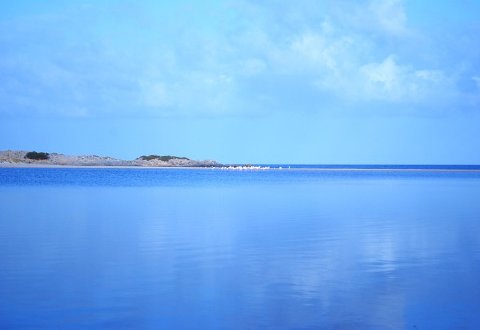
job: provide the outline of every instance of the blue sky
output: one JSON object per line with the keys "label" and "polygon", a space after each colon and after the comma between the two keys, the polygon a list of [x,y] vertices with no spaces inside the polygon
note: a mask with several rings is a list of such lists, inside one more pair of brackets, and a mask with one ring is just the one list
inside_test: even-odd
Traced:
{"label": "blue sky", "polygon": [[214,159],[224,162],[275,163],[384,163],[480,164],[480,18],[480,1],[467,0],[423,1],[392,0],[260,1],[247,0],[217,1],[18,1],[3,5],[0,15],[0,149],[38,150],[71,154],[103,154],[129,159],[146,153],[182,155],[199,159]]}

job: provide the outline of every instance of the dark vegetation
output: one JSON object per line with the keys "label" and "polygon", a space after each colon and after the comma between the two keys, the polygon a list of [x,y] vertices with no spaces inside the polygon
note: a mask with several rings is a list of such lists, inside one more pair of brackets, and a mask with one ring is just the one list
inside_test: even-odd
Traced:
{"label": "dark vegetation", "polygon": [[49,158],[49,153],[43,152],[37,152],[34,151],[26,153],[25,157],[26,159],[37,160],[48,160]]}
{"label": "dark vegetation", "polygon": [[180,159],[189,160],[189,158],[183,157],[172,156],[168,155],[164,156],[154,155],[150,155],[146,156],[144,155],[138,158],[142,160],[147,160],[147,161],[151,160],[155,160],[168,161],[174,159]]}

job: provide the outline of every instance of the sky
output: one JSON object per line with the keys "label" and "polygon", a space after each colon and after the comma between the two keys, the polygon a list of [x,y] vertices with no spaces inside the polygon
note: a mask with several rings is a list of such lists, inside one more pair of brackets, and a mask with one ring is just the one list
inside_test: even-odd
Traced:
{"label": "sky", "polygon": [[480,0],[313,0],[137,1],[116,1],[18,0],[2,4],[0,15],[0,150],[14,149],[79,154],[96,154],[132,159],[144,154],[169,154],[199,159],[212,159],[225,163],[363,164],[480,164]]}

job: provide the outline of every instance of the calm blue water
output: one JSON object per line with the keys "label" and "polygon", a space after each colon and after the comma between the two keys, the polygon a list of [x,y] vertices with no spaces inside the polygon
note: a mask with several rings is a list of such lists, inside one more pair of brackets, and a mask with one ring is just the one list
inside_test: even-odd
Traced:
{"label": "calm blue water", "polygon": [[373,169],[392,170],[396,169],[405,170],[468,170],[480,170],[480,165],[367,165],[358,164],[352,165],[353,164],[344,165],[340,164],[336,165],[321,165],[313,164],[309,165],[301,164],[268,164],[267,166],[274,168],[279,168],[306,169]]}
{"label": "calm blue water", "polygon": [[241,172],[214,170],[152,169],[0,169],[0,329],[380,329],[480,329],[480,172],[323,171],[309,170]]}

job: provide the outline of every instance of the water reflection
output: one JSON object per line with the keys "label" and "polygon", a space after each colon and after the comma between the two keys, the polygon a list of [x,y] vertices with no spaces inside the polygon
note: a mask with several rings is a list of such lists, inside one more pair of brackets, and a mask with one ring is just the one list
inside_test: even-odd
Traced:
{"label": "water reflection", "polygon": [[297,181],[293,178],[279,183],[271,180],[230,185],[217,185],[219,178],[194,185],[170,183],[166,185],[146,187],[70,186],[4,187],[0,190],[4,220],[0,224],[0,295],[11,299],[0,304],[0,323],[7,328],[81,328],[85,327],[130,328],[264,328],[277,329],[304,328],[377,329],[475,327],[479,325],[480,289],[477,278],[480,273],[480,207],[474,196],[480,196],[480,181],[455,179],[449,181],[432,179],[398,178],[356,180],[336,177]]}

